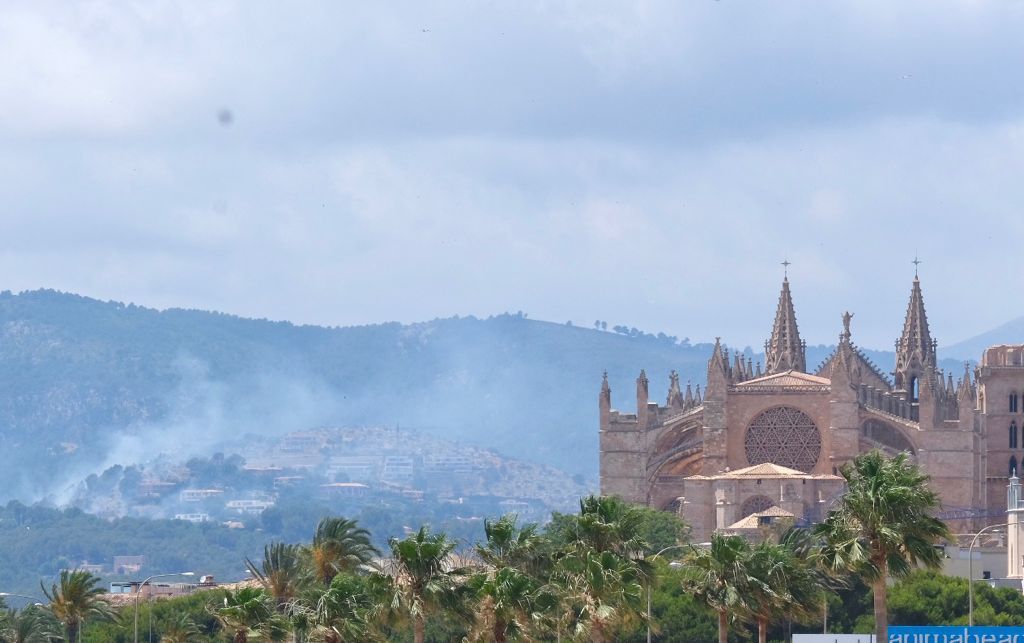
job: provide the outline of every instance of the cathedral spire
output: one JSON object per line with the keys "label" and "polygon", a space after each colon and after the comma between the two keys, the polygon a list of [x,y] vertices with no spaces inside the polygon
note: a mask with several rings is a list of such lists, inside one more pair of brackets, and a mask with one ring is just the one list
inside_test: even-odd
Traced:
{"label": "cathedral spire", "polygon": [[895,389],[906,392],[912,401],[916,399],[920,378],[928,366],[935,367],[935,345],[930,334],[919,278],[915,273],[902,335],[896,345]]}
{"label": "cathedral spire", "polygon": [[677,409],[682,409],[684,406],[684,402],[681,391],[680,386],[678,373],[673,369],[670,373],[670,385],[667,398],[667,407]]}
{"label": "cathedral spire", "polygon": [[800,340],[792,298],[789,286],[788,275],[783,280],[776,316],[771,337],[766,346],[766,355],[765,374],[771,374],[791,370],[806,372],[805,353],[804,345]]}

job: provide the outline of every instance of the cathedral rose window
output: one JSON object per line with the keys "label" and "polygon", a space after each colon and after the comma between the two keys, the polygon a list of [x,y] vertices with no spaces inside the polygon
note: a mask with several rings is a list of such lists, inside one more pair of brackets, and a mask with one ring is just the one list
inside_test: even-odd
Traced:
{"label": "cathedral rose window", "polygon": [[812,419],[799,409],[784,406],[770,409],[756,416],[747,429],[745,440],[745,450],[747,459],[750,465],[771,463],[805,472],[811,472],[818,461],[821,450],[821,436]]}

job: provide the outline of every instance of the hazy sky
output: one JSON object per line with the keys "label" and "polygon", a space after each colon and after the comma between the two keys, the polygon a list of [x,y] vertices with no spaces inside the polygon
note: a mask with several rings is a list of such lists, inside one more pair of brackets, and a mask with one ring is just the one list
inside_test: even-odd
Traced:
{"label": "hazy sky", "polygon": [[760,344],[770,329],[785,256],[793,262],[790,273],[802,334],[811,343],[835,341],[844,308],[855,312],[854,339],[862,345],[888,349],[900,331],[917,251],[933,332],[943,343],[958,341],[1024,312],[1024,3],[969,1],[748,2],[737,0],[646,2],[204,2],[76,3],[31,1],[0,4],[0,286],[14,290],[48,287],[158,307],[181,306],[331,325],[524,310],[535,318],[589,325],[596,319],[705,340],[720,334],[733,345]]}

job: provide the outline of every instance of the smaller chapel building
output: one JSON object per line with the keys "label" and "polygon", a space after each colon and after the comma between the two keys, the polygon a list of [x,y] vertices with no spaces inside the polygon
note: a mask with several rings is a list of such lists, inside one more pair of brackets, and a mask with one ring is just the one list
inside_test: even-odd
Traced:
{"label": "smaller chapel building", "polygon": [[808,369],[788,279],[784,279],[770,339],[766,343],[764,370],[716,343],[709,359],[704,390],[681,389],[677,373],[671,373],[665,405],[650,401],[648,376],[642,370],[636,381],[636,412],[614,411],[606,375],[599,394],[601,494],[620,496],[627,501],[678,512],[692,527],[694,540],[707,540],[713,531],[743,528],[751,515],[765,519],[786,515],[804,521],[819,520],[843,490],[839,467],[863,452],[876,448],[890,454],[905,452],[922,466],[943,501],[942,516],[957,533],[1005,521],[1005,488],[1024,455],[1024,345],[989,347],[972,373],[967,364],[958,380],[937,368],[937,342],[931,337],[920,281],[915,274],[893,371],[885,374],[854,345],[850,325],[852,315],[846,312],[837,348],[818,368]]}

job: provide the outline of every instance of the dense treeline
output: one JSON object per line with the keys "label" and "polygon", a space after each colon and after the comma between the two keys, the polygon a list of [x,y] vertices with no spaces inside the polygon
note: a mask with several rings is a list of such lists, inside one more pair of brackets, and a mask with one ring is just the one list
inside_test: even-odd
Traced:
{"label": "dense treeline", "polygon": [[[332,642],[379,640],[447,641],[588,640],[595,643],[635,639],[646,628],[664,640],[709,640],[716,630],[721,643],[756,633],[760,643],[823,619],[825,611],[833,611],[832,629],[873,630],[884,641],[891,619],[937,624],[962,620],[964,583],[917,570],[941,567],[938,543],[951,537],[946,526],[933,516],[939,500],[918,467],[903,454],[890,459],[874,450],[841,467],[847,490],[823,521],[806,529],[765,530],[757,545],[740,536],[715,534],[709,543],[687,544],[686,527],[673,515],[627,504],[613,497],[586,496],[576,514],[556,514],[546,528],[520,523],[513,514],[484,522],[483,536],[471,550],[461,549],[447,533],[426,526],[389,540],[383,553],[357,521],[331,516],[319,521],[307,545],[274,540],[264,546],[262,557],[244,559],[252,580],[240,586],[195,594],[170,613],[161,605],[147,606],[146,626],[164,641],[196,641],[225,636],[238,643],[252,639]],[[98,578],[87,572],[62,570],[58,582],[40,588],[47,604],[7,614],[0,626],[0,640],[49,640],[58,629],[67,641],[128,641],[138,624],[134,610],[130,626],[124,609],[119,616],[105,599]],[[979,589],[979,621],[1008,624],[1024,619],[1024,600],[1003,590]],[[870,586],[870,609],[863,597]],[[890,588],[889,579],[906,579]]]}

